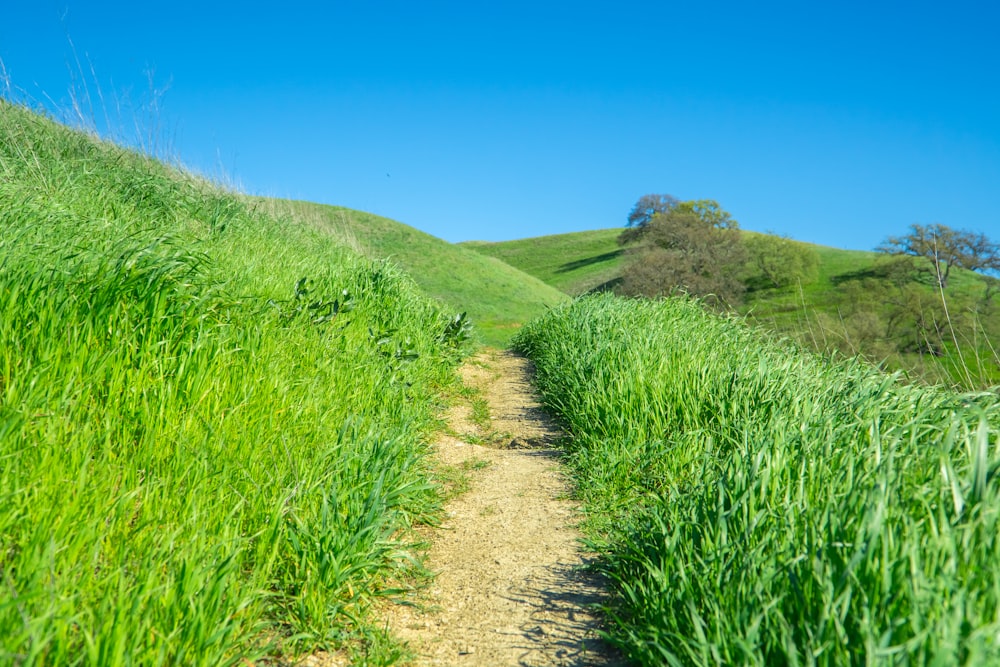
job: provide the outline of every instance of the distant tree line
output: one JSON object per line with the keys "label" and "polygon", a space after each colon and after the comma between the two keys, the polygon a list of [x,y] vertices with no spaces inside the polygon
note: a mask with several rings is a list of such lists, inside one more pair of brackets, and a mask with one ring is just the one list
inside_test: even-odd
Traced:
{"label": "distant tree line", "polygon": [[[682,201],[669,194],[649,194],[641,197],[629,213],[626,227],[617,239],[620,245],[627,246],[631,259],[625,269],[620,291],[628,295],[660,296],[680,291],[730,305],[738,304],[747,287],[748,280],[757,279],[772,287],[781,287],[815,280],[819,266],[818,254],[807,245],[771,234],[742,234],[737,221],[714,200]],[[1000,273],[1000,245],[979,232],[953,229],[941,224],[922,225],[914,224],[907,235],[889,237],[876,250],[897,259],[884,270],[885,277],[908,278],[912,271],[929,272],[938,287],[945,290],[953,267],[986,273]],[[926,260],[916,269],[910,259]]]}
{"label": "distant tree line", "polygon": [[[1000,374],[1000,354],[995,343],[1000,335],[1000,309],[993,298],[1000,293],[1000,280],[990,274],[1000,274],[1000,246],[982,233],[955,229],[940,224],[924,225],[913,224],[906,235],[888,237],[877,249],[885,257],[867,269],[835,277],[836,288],[811,317],[808,342],[822,349],[835,348],[849,354],[862,354],[877,362],[890,358],[942,357],[957,349],[957,365],[970,363],[964,356],[973,355],[977,364],[992,364]],[[627,226],[617,239],[629,255],[617,291],[625,295],[652,297],[687,294],[701,298],[704,303],[722,310],[739,308],[748,291],[811,284],[819,276],[819,254],[812,246],[775,235],[742,232],[733,216],[713,200],[682,201],[668,194],[652,194],[641,197],[628,215]],[[980,272],[986,289],[964,287],[957,291],[948,289],[955,268]]]}

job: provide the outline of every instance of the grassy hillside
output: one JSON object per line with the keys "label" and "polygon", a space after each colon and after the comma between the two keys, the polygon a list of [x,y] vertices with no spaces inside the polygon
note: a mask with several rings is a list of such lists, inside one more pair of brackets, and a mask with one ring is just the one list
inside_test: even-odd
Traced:
{"label": "grassy hillside", "polygon": [[276,212],[294,217],[352,245],[369,257],[389,260],[404,269],[426,293],[440,300],[453,310],[468,312],[481,339],[488,344],[503,346],[522,324],[540,315],[548,308],[566,300],[566,296],[557,289],[509,264],[460,246],[454,245],[401,223],[374,215],[345,208],[301,202],[276,201],[272,203]]}
{"label": "grassy hillside", "polygon": [[995,345],[1000,335],[1000,300],[989,296],[994,279],[966,270],[955,270],[943,295],[925,269],[930,267],[928,260],[919,260],[902,274],[892,274],[893,260],[884,254],[813,246],[820,258],[819,278],[806,284],[749,291],[742,310],[751,320],[819,350],[834,350],[850,356],[859,354],[892,370],[903,370],[913,378],[969,388],[986,387],[1000,384],[1000,356]]}
{"label": "grassy hillside", "polygon": [[[626,258],[617,240],[622,228],[602,229],[499,242],[486,242],[472,241],[461,244],[476,251],[501,260],[573,296],[614,284],[621,274]],[[878,258],[877,252],[853,251],[807,244],[820,253],[820,271],[818,280],[805,288],[810,301],[823,302],[842,277],[863,274]],[[751,290],[749,302],[761,305],[776,301],[774,311],[785,310],[791,292],[769,289],[762,289],[755,292]]]}
{"label": "grassy hillside", "polygon": [[522,328],[513,344],[536,362],[538,386],[546,403],[568,427],[567,454],[588,513],[587,527],[615,593],[609,611],[611,638],[636,665],[1000,665],[1000,400],[991,392],[963,395],[919,385],[904,385],[866,365],[851,361],[829,362],[785,342],[778,344],[737,320],[719,317],[684,299],[642,301],[599,295],[577,300]]}
{"label": "grassy hillside", "polygon": [[145,664],[233,665],[264,659],[275,662],[318,647],[347,644],[363,651],[367,665],[390,660],[394,650],[367,616],[370,604],[416,574],[409,527],[438,519],[440,506],[424,444],[436,423],[439,390],[453,382],[459,343],[443,310],[397,270],[365,258],[310,226],[291,224],[247,206],[243,199],[0,100],[0,665]]}
{"label": "grassy hillside", "polygon": [[[1000,304],[998,298],[985,299],[990,278],[964,270],[954,272],[943,304],[934,283],[911,271],[903,282],[889,272],[888,257],[879,253],[801,244],[815,250],[820,262],[816,280],[783,288],[769,287],[755,277],[753,268],[737,268],[746,274],[749,289],[740,312],[758,324],[821,350],[834,350],[847,355],[863,354],[869,360],[932,382],[978,387],[1000,384],[1000,361],[995,342],[1000,332]],[[491,243],[475,242],[464,244],[474,250],[502,260],[573,296],[615,285],[627,260],[616,241],[620,228]]]}
{"label": "grassy hillside", "polygon": [[[784,288],[766,288],[751,289],[747,294],[746,312],[752,311],[760,317],[773,317],[779,322],[783,321],[780,316],[797,310],[801,314],[804,302],[809,310],[830,312],[846,284],[866,279],[879,277],[879,268],[884,266],[888,258],[883,254],[871,251],[846,250],[798,242],[814,249],[820,258],[818,279],[808,283]],[[959,295],[968,295],[984,288],[985,283],[982,277],[972,272],[957,269],[949,286],[949,292]],[[933,285],[926,284],[927,292],[934,292]]]}
{"label": "grassy hillside", "polygon": [[619,228],[545,236],[502,242],[471,241],[460,244],[482,254],[496,258],[572,296],[613,286],[620,276],[623,258],[621,249],[616,240],[621,231]]}

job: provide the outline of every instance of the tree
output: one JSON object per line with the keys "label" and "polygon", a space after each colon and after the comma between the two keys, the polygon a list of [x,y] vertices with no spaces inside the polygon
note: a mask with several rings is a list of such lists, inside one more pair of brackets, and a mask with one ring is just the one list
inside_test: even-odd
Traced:
{"label": "tree", "polygon": [[931,263],[937,285],[942,289],[946,288],[951,269],[955,266],[975,271],[1000,271],[1000,245],[987,238],[985,234],[964,230],[956,230],[941,224],[921,225],[915,224],[910,226],[910,234],[897,237],[890,237],[878,247],[877,251],[895,255],[907,255],[927,259]]}
{"label": "tree", "polygon": [[621,246],[638,239],[654,216],[661,213],[666,213],[681,202],[670,194],[648,194],[640,197],[627,218],[627,229],[620,235],[618,241]]}
{"label": "tree", "polygon": [[655,297],[683,291],[721,305],[733,305],[739,301],[746,288],[740,277],[746,261],[746,252],[740,238],[737,222],[712,199],[676,203],[664,211],[656,213],[642,226],[638,244],[630,250],[631,260],[624,270],[619,291],[625,294]]}
{"label": "tree", "polygon": [[806,284],[815,280],[818,274],[819,256],[815,249],[805,244],[783,237],[768,233],[748,235],[744,241],[751,261],[766,281],[775,287],[783,287],[797,283]]}

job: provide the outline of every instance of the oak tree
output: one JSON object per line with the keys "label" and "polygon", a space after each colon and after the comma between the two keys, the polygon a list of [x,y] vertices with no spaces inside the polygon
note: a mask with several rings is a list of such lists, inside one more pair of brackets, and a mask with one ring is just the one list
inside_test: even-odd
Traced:
{"label": "oak tree", "polygon": [[989,239],[982,233],[965,230],[956,230],[941,224],[922,225],[916,224],[910,226],[910,231],[907,235],[890,237],[877,248],[878,251],[894,255],[907,255],[928,260],[932,267],[936,283],[942,289],[946,289],[951,269],[957,267],[975,271],[1000,271],[1000,245]]}
{"label": "oak tree", "polygon": [[769,233],[747,235],[745,242],[751,261],[764,280],[773,287],[785,287],[796,283],[807,284],[814,281],[818,276],[819,256],[814,248],[806,244],[797,242],[789,238]]}
{"label": "oak tree", "polygon": [[666,210],[654,213],[638,230],[636,243],[630,250],[631,259],[625,267],[619,291],[625,294],[653,297],[666,295],[680,291],[704,298],[711,303],[722,306],[732,306],[739,302],[745,289],[742,274],[746,259],[746,251],[740,239],[738,224],[717,202],[710,200],[675,202]]}
{"label": "oak tree", "polygon": [[629,214],[627,220],[627,229],[618,237],[619,244],[624,245],[634,241],[641,237],[652,218],[658,214],[667,212],[680,203],[678,199],[668,194],[649,194],[641,196]]}

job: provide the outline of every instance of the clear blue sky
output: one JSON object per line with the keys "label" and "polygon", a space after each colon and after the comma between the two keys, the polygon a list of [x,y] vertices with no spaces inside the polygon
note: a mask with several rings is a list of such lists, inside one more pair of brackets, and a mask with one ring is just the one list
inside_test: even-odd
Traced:
{"label": "clear blue sky", "polygon": [[[112,97],[140,104],[149,98],[148,70],[162,94],[158,125],[139,115],[177,159],[199,172],[236,181],[247,192],[343,205],[388,216],[448,240],[499,240],[623,225],[633,202],[646,192],[718,200],[747,230],[774,230],[795,238],[839,247],[867,249],[914,223],[936,222],[1000,235],[1000,5],[992,2],[491,2],[366,2],[266,3],[189,2],[125,3],[37,0],[7,3],[0,21],[0,55],[12,84],[33,98],[68,105],[70,87],[87,82],[98,118],[103,116],[91,67],[116,125],[131,128],[132,113],[116,114]],[[70,39],[87,75],[80,77]]]}

